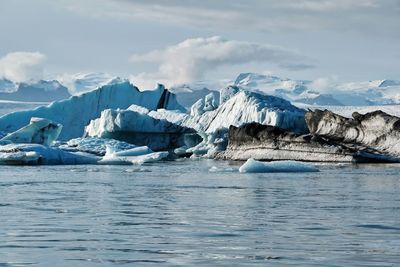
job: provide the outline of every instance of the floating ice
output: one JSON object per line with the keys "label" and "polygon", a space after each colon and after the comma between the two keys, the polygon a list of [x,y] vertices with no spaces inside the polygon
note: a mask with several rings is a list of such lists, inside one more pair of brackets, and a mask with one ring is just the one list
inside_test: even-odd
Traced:
{"label": "floating ice", "polygon": [[308,163],[293,161],[285,161],[265,162],[257,161],[251,158],[250,158],[239,168],[239,172],[246,173],[265,173],[288,172],[318,172],[319,170],[313,165]]}
{"label": "floating ice", "polygon": [[135,105],[131,105],[127,110],[119,110],[107,109],[102,112],[100,118],[91,121],[87,127],[85,127],[85,133],[87,136],[104,138],[111,138],[124,141],[138,145],[145,145],[156,151],[165,150],[182,146],[184,145],[184,137],[185,133],[194,133],[194,130],[175,124],[164,119],[159,119],[151,117],[148,109]]}
{"label": "floating ice", "polygon": [[78,96],[74,96],[68,99],[55,102],[47,106],[43,106],[32,110],[14,112],[0,117],[0,130],[8,133],[13,132],[28,124],[32,117],[40,117],[55,121],[62,124],[64,128],[60,135],[60,140],[64,141],[83,136],[85,126],[92,120],[98,118],[103,110],[108,109],[127,109],[131,104],[136,104],[151,110],[156,110],[161,108],[168,109],[186,111],[176,100],[175,96],[167,90],[161,85],[156,89],[151,91],[141,91],[127,81],[118,80],[113,83],[103,86],[96,90]]}
{"label": "floating ice", "polygon": [[111,150],[107,150],[106,154],[99,163],[102,164],[137,164],[139,165],[145,163],[159,161],[169,156],[169,152],[154,152],[146,146],[137,147],[132,149],[115,152]]}
{"label": "floating ice", "polygon": [[62,125],[51,121],[46,119],[32,117],[28,125],[14,132],[7,135],[0,140],[1,141],[5,142],[30,144],[31,143],[40,144],[48,146],[52,144],[58,137],[62,129]]}
{"label": "floating ice", "polygon": [[112,139],[99,138],[91,137],[87,137],[85,138],[77,138],[69,140],[67,143],[59,146],[61,149],[74,152],[84,152],[100,156],[104,156],[107,149],[111,150],[115,152],[131,149],[138,146],[131,144],[125,142]]}
{"label": "floating ice", "polygon": [[100,158],[90,154],[78,152],[70,152],[62,150],[57,148],[53,148],[38,144],[7,144],[9,145],[0,146],[0,164],[15,165],[58,165],[62,164],[65,165],[88,164],[95,164]]}

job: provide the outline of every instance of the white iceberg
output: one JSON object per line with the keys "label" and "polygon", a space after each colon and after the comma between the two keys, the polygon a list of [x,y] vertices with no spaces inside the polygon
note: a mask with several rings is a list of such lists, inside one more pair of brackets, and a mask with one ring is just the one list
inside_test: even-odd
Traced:
{"label": "white iceberg", "polygon": [[[133,139],[129,141],[135,144],[135,132],[185,132],[179,129],[191,129],[201,136],[202,140],[193,135],[183,135],[188,139],[193,138],[191,144],[179,142],[174,148],[182,148],[176,151],[181,155],[192,153],[198,156],[206,155],[211,158],[215,152],[224,150],[227,144],[228,130],[230,125],[238,126],[248,123],[253,122],[280,127],[298,133],[309,132],[304,117],[305,110],[295,107],[289,102],[281,98],[228,88],[227,93],[222,94],[224,102],[218,106],[214,96],[210,95],[204,99],[194,104],[191,110],[191,114],[166,109],[149,110],[134,105],[126,110],[105,110],[100,118],[91,122],[86,131],[87,136],[109,137],[127,141],[130,135]],[[119,132],[128,133],[125,137],[127,139],[121,139],[121,136],[117,136]],[[151,144],[154,136],[148,135],[147,144]],[[185,145],[187,148],[186,153],[182,150]],[[141,141],[141,145],[146,144]],[[159,150],[164,150],[160,146]],[[157,141],[154,143],[163,143]]]}
{"label": "white iceberg", "polygon": [[164,151],[162,152],[154,152],[146,146],[142,146],[140,147],[132,148],[132,149],[115,152],[111,150],[107,150],[106,155],[98,162],[101,164],[140,164],[158,161],[168,157],[169,153]]}
{"label": "white iceberg", "polygon": [[192,152],[196,155],[204,155],[211,158],[217,152],[225,149],[228,141],[228,129],[231,125],[236,126],[240,126],[247,123],[256,122],[261,124],[274,126],[289,130],[298,133],[304,133],[308,132],[308,128],[305,122],[304,117],[305,110],[296,107],[286,100],[277,97],[258,94],[246,91],[235,90],[230,87],[226,89],[227,93],[221,92],[221,102],[222,104],[214,110],[195,116],[188,116],[180,121],[176,120],[180,124],[194,129],[202,136],[203,142],[194,147],[189,149],[188,152]]}
{"label": "white iceberg", "polygon": [[0,132],[3,131],[7,133],[13,132],[28,124],[32,117],[39,117],[48,119],[62,124],[65,130],[61,132],[59,139],[65,141],[73,138],[82,137],[86,125],[92,120],[98,118],[103,110],[108,109],[125,109],[134,104],[142,106],[150,110],[156,110],[160,108],[185,111],[185,109],[176,101],[176,97],[161,85],[157,89],[150,91],[141,91],[127,81],[117,80],[94,91],[77,96],[74,96],[68,99],[55,102],[49,105],[36,108],[32,110],[15,112],[0,117]]}
{"label": "white iceberg", "polygon": [[216,109],[212,111],[206,112],[200,116],[193,116],[187,119],[183,124],[187,127],[191,127],[205,133],[211,133],[221,128],[229,128],[230,125],[239,126],[246,123],[255,122],[262,124],[274,126],[300,133],[309,132],[304,119],[305,110],[293,106],[290,102],[278,97],[263,95],[246,91],[240,91],[227,100]]}
{"label": "white iceberg", "polygon": [[48,146],[52,145],[54,141],[56,141],[62,129],[62,125],[43,118],[37,118],[33,117],[28,125],[23,127],[20,129],[3,137],[0,141],[4,142],[17,143],[23,143],[28,144],[32,143],[36,144],[40,144]]}
{"label": "white iceberg", "polygon": [[319,171],[314,165],[307,163],[295,161],[284,161],[264,162],[258,161],[250,158],[239,168],[239,172],[244,173],[266,173],[289,172],[317,172]]}
{"label": "white iceberg", "polygon": [[144,145],[148,146],[152,149],[157,151],[180,147],[185,145],[184,135],[187,133],[195,133],[193,129],[187,128],[163,119],[152,118],[148,113],[151,112],[147,109],[136,105],[132,105],[127,110],[119,110],[107,109],[102,112],[100,118],[91,121],[87,127],[85,127],[85,135],[90,137],[109,138],[125,141],[138,145]]}

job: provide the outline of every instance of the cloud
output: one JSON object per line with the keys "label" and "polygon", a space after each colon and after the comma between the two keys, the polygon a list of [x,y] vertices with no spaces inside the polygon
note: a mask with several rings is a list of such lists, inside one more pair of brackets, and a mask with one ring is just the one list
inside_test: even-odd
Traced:
{"label": "cloud", "polygon": [[84,15],[103,19],[108,18],[139,21],[152,21],[189,27],[206,28],[215,30],[228,29],[273,32],[278,32],[284,30],[330,30],[343,31],[343,30],[363,33],[380,32],[390,32],[394,33],[398,31],[397,26],[400,22],[398,14],[400,6],[398,0],[282,0],[278,1],[272,0],[237,0],[233,2],[229,0],[204,0],[200,1],[190,0],[186,1],[176,0],[90,0],[83,1],[76,0],[60,0],[68,10]]}
{"label": "cloud", "polygon": [[133,54],[129,59],[135,63],[155,63],[159,66],[157,71],[152,73],[143,73],[131,77],[133,81],[140,86],[153,86],[155,82],[160,82],[170,86],[176,84],[185,83],[201,79],[207,74],[215,70],[220,67],[236,65],[256,62],[272,64],[284,69],[293,70],[299,70],[313,67],[307,63],[305,58],[297,53],[283,48],[265,44],[246,42],[242,41],[228,40],[215,36],[217,37],[188,39],[175,45],[167,47],[161,50],[156,50],[143,54]]}
{"label": "cloud", "polygon": [[337,85],[338,81],[338,77],[334,75],[333,76],[327,77],[323,77],[313,80],[310,86],[313,89],[321,92],[325,92],[329,93],[332,88]]}
{"label": "cloud", "polygon": [[14,82],[26,82],[38,80],[43,77],[43,64],[46,59],[45,55],[39,52],[14,52],[6,55],[0,59],[0,77],[7,79]]}

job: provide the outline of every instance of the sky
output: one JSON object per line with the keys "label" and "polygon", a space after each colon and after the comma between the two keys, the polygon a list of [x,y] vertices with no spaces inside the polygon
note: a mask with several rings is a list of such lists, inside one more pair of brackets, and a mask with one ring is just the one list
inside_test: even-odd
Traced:
{"label": "sky", "polygon": [[316,80],[321,79],[344,82],[383,79],[400,79],[400,0],[394,0],[248,0],[41,0],[0,0],[0,30],[2,34],[0,49],[0,76],[18,82],[81,72],[104,72],[130,79],[139,86],[148,87],[160,82],[170,86],[174,84],[206,79],[233,79],[241,72],[258,72],[296,79]]}

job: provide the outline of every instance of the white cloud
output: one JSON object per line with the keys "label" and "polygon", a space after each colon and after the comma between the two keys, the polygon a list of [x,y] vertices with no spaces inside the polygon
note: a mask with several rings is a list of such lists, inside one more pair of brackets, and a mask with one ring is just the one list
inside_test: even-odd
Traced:
{"label": "white cloud", "polygon": [[334,75],[330,77],[323,77],[313,80],[310,87],[315,90],[322,92],[329,92],[333,87],[337,85],[338,81],[338,77]]}
{"label": "white cloud", "polygon": [[6,55],[0,59],[0,77],[7,79],[14,82],[25,82],[38,80],[43,77],[43,64],[47,56],[39,52],[14,52]]}
{"label": "white cloud", "polygon": [[226,40],[220,37],[212,37],[208,38],[202,38],[188,39],[176,45],[170,46],[161,50],[156,50],[143,54],[135,54],[131,56],[130,61],[137,63],[141,63],[146,62],[159,64],[158,70],[151,73],[143,73],[131,77],[131,80],[140,87],[152,87],[157,82],[163,83],[169,86],[176,84],[185,83],[201,79],[208,73],[213,71],[220,67],[236,65],[256,62],[276,65],[281,68],[292,70],[306,69],[311,67],[305,58],[297,53],[283,48],[265,44],[246,42],[242,41]]}
{"label": "white cloud", "polygon": [[103,19],[107,18],[138,21],[145,20],[173,24],[181,26],[204,27],[211,29],[236,29],[254,31],[278,32],[284,30],[324,30],[329,29],[362,32],[380,32],[384,31],[397,32],[399,4],[397,0],[282,0],[278,1],[274,0],[205,0],[199,1],[161,0],[60,0],[68,10],[79,14]]}

